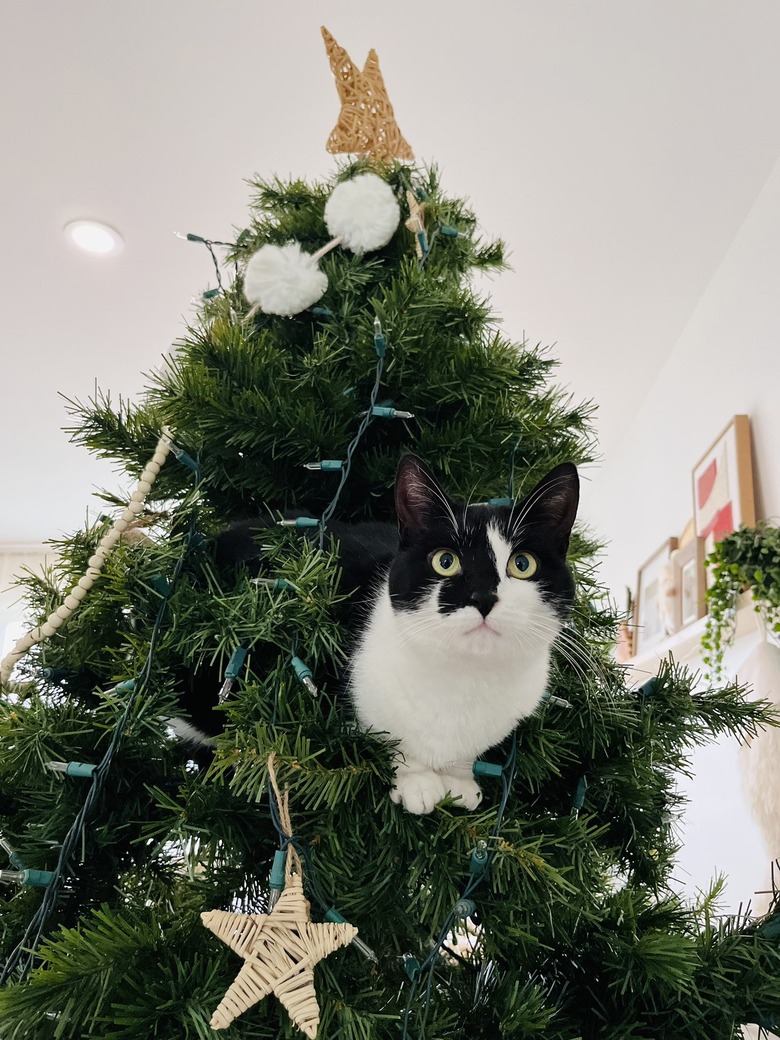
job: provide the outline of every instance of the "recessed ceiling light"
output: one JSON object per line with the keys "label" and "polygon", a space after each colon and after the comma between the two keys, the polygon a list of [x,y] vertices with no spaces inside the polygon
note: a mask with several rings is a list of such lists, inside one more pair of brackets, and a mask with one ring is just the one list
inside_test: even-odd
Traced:
{"label": "recessed ceiling light", "polygon": [[121,251],[124,246],[124,241],[121,235],[113,228],[103,223],[90,220],[76,220],[67,224],[64,229],[65,236],[79,248],[87,252],[97,255],[106,255]]}

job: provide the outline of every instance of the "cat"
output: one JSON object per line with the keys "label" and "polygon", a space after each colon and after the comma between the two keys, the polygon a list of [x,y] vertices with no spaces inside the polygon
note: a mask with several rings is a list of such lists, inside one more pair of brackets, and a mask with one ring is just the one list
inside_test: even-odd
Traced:
{"label": "cat", "polygon": [[[513,505],[457,505],[447,496],[428,467],[413,454],[404,454],[399,463],[394,490],[398,523],[329,523],[326,528],[338,541],[341,590],[350,593],[345,621],[355,638],[345,684],[361,726],[388,735],[397,746],[392,800],[414,814],[429,813],[448,793],[462,808],[475,809],[483,796],[471,773],[473,760],[509,735],[519,722],[536,711],[546,690],[552,648],[573,603],[574,583],[565,558],[580,496],[576,466],[563,462],[544,477],[526,497]],[[262,521],[244,521],[217,536],[216,557],[218,568],[241,563],[256,577],[261,567]],[[203,682],[192,685],[184,704],[192,721],[177,720],[175,726],[183,737],[211,742],[221,727],[221,713],[214,711],[219,681],[211,676],[209,697],[191,695]]]}
{"label": "cat", "polygon": [[471,772],[473,760],[508,736],[520,721],[536,711],[546,691],[552,647],[570,610],[575,586],[565,558],[579,499],[577,468],[569,462],[556,467],[520,502],[513,506],[457,505],[448,498],[428,468],[412,454],[400,459],[395,490],[399,546],[371,604],[369,617],[351,661],[349,689],[361,725],[389,733],[398,744],[392,800],[414,814],[428,813],[448,794],[466,809],[476,809],[483,795]]}

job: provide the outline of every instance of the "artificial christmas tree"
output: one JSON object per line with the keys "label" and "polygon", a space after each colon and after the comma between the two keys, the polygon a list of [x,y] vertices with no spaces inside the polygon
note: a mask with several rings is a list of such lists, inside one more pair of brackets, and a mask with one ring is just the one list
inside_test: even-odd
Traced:
{"label": "artificial christmas tree", "polygon": [[[694,679],[670,664],[638,691],[629,690],[609,651],[617,622],[597,587],[593,544],[580,531],[569,552],[578,587],[575,611],[555,650],[548,701],[477,768],[486,797],[473,813],[446,799],[429,815],[416,816],[391,803],[392,747],[382,735],[361,731],[340,688],[349,652],[350,600],[339,583],[335,546],[317,517],[352,522],[393,519],[393,479],[400,454],[410,449],[427,461],[461,502],[519,496],[557,463],[592,459],[588,412],[550,385],[551,358],[503,336],[469,276],[504,267],[502,243],[482,243],[468,205],[443,194],[436,171],[368,157],[341,166],[329,184],[257,180],[251,219],[226,256],[242,272],[262,247],[296,244],[312,256],[331,240],[324,212],[335,186],[370,172],[383,180],[400,206],[400,224],[384,245],[364,253],[336,247],[316,262],[328,281],[322,296],[296,313],[273,314],[245,297],[243,276],[204,299],[202,313],[137,403],[114,406],[106,393],[73,407],[73,438],[134,476],[147,470],[164,426],[171,451],[108,553],[95,553],[111,519],[58,542],[59,560],[49,573],[24,579],[34,620],[44,623],[87,572],[94,579],[66,617],[16,661],[0,706],[0,829],[10,871],[3,873],[1,1029],[4,1038],[212,1037],[210,1021],[236,975],[236,956],[202,924],[201,913],[267,915],[279,891],[278,854],[298,854],[314,920],[357,927],[359,940],[313,967],[320,1011],[319,1036],[344,1040],[505,1036],[576,1040],[676,1037],[725,1040],[780,1011],[780,962],[773,920],[719,919],[714,891],[690,908],[669,891],[679,802],[674,783],[691,747],[725,732],[746,736],[771,719],[766,704],[747,701],[737,687],[693,693]],[[193,677],[224,693],[213,712],[224,727],[211,753],[196,755],[170,729]],[[234,520],[266,516],[258,572],[217,564],[213,538]],[[250,1006],[223,1035],[261,1040],[301,1034],[273,998]],[[283,826],[268,780],[271,754],[290,800],[292,825]],[[315,522],[302,528],[271,522],[301,509]],[[123,507],[124,497],[107,495],[107,509]]]}

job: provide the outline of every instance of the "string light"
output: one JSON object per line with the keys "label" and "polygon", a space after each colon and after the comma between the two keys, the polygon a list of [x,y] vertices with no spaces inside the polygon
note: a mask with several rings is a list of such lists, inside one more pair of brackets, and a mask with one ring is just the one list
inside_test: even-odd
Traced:
{"label": "string light", "polygon": [[0,870],[0,882],[16,884],[20,886],[29,887],[33,887],[48,888],[55,877],[55,873],[48,871],[28,869],[21,870]]}
{"label": "string light", "polygon": [[345,463],[341,460],[322,460],[318,462],[311,462],[303,464],[304,468],[311,471],[339,471],[343,469]]}
{"label": "string light", "polygon": [[234,649],[224,673],[223,682],[222,686],[219,692],[219,703],[223,703],[226,699],[231,691],[232,687],[244,664],[248,651],[244,646],[240,645]]}
{"label": "string light", "polygon": [[15,849],[1,833],[0,835],[0,846],[6,854],[12,866],[19,870],[25,869],[23,862],[17,851]]}
{"label": "string light", "polygon": [[330,503],[323,513],[320,522],[319,548],[323,549],[327,523],[335,511],[343,489],[349,476],[353,455],[369,424],[373,415],[384,369],[386,350],[386,340],[379,317],[374,318],[374,346],[377,359],[374,384],[370,395],[368,412],[362,412],[362,420],[354,437],[347,448],[346,455],[341,471],[341,478],[335,493]]}
{"label": "string light", "polygon": [[551,704],[559,707],[563,707],[571,710],[574,706],[566,699],[554,695],[548,691],[543,698],[543,703],[547,704]]}
{"label": "string light", "polygon": [[275,852],[269,880],[269,899],[268,903],[270,912],[278,901],[285,886],[285,866],[287,857],[286,848],[281,848]]}
{"label": "string light", "polygon": [[220,265],[213,247],[218,246],[225,247],[235,251],[237,244],[207,239],[201,236],[191,233],[183,234],[177,231],[173,233],[178,239],[199,244],[203,244],[207,249],[210,255],[215,269],[218,289],[209,291],[203,294],[203,299],[209,299],[225,291],[223,284]]}
{"label": "string light", "polygon": [[[379,963],[377,955],[359,936],[355,936],[351,941],[351,945],[358,949],[365,958],[377,964]],[[332,906],[324,914],[325,919],[331,923],[344,924],[348,923],[341,913]]]}
{"label": "string light", "polygon": [[50,761],[45,763],[46,767],[53,772],[61,773],[68,776],[86,778],[92,778],[97,767],[93,764],[74,762]]}
{"label": "string light", "polygon": [[295,585],[286,579],[280,578],[269,578],[259,577],[252,579],[252,583],[259,586],[265,586],[275,592],[286,591],[291,591],[295,592],[299,591]]}
{"label": "string light", "polygon": [[398,410],[392,407],[384,406],[372,406],[370,410],[361,414],[377,418],[398,419],[407,419],[414,418],[414,413],[402,410]]}
{"label": "string light", "polygon": [[[471,897],[488,875],[514,780],[517,766],[517,730],[512,735],[509,752],[501,771],[502,787],[502,796],[497,809],[495,822],[487,839],[480,840],[469,855],[469,879],[460,897],[448,915],[428,955],[421,965],[411,954],[404,957],[404,968],[411,981],[408,998],[402,1016],[402,1031],[401,1040],[409,1040],[409,1033],[412,1004],[425,974],[426,977],[422,1013],[418,1040],[424,1040],[435,973],[440,952],[445,946],[447,938],[460,918],[466,902],[472,903]],[[494,843],[491,850],[489,842]]]}
{"label": "string light", "polygon": [[[106,778],[138,701],[145,691],[150,677],[168,603],[185,563],[195,531],[195,519],[193,516],[183,543],[182,550],[172,573],[167,593],[159,605],[150,637],[146,657],[139,677],[116,684],[114,694],[128,695],[124,709],[116,724],[107,749],[100,763],[95,767],[90,787],[80,810],[62,842],[57,863],[45,887],[45,892],[20,941],[7,957],[0,971],[0,986],[15,972],[23,978],[33,966],[36,956],[35,952],[47,923],[65,886],[65,874],[74,855],[84,840],[87,823],[101,798]],[[151,472],[154,479],[173,447],[170,432],[166,428],[149,465],[144,472]],[[196,493],[200,482],[200,466],[196,463],[194,468]],[[34,884],[35,873],[29,873],[21,883]],[[143,491],[139,484],[139,493],[144,494],[149,490]],[[40,878],[47,872],[37,872]],[[141,511],[142,504],[133,514]]]}
{"label": "string light", "polygon": [[[269,910],[276,905],[285,885],[288,848],[292,848],[294,857],[296,852],[305,863],[306,869],[304,875],[314,897],[323,909],[325,918],[332,923],[348,923],[337,909],[325,900],[317,882],[308,844],[300,842],[282,823],[282,813],[274,787],[275,781],[268,784],[269,810],[272,822],[279,837],[280,847],[275,853],[269,881]],[[372,949],[355,934],[351,942],[364,957],[378,964],[378,958]],[[285,805],[286,819],[291,821]],[[284,799],[285,803],[287,797],[285,792]]]}
{"label": "string light", "polygon": [[503,771],[503,766],[499,764],[477,760],[472,764],[472,772],[475,777],[490,777],[494,778],[502,776]]}
{"label": "string light", "polygon": [[309,517],[299,517],[292,519],[284,519],[277,522],[277,526],[289,527],[298,529],[317,528],[321,523],[318,519]]}
{"label": "string light", "polygon": [[572,799],[571,808],[571,816],[576,819],[584,805],[586,793],[588,785],[586,777],[584,776],[580,778]]}
{"label": "string light", "polygon": [[291,659],[291,664],[298,678],[310,694],[315,698],[318,694],[318,689],[313,680],[313,674],[311,670],[301,658],[293,655]]}

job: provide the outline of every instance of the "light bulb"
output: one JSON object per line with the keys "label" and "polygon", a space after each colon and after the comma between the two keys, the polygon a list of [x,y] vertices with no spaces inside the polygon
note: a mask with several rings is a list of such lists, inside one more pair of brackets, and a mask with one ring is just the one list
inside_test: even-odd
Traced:
{"label": "light bulb", "polygon": [[67,224],[64,230],[66,237],[79,248],[87,252],[97,255],[106,255],[119,252],[124,248],[124,241],[119,232],[107,225],[100,222],[89,220],[76,220]]}

